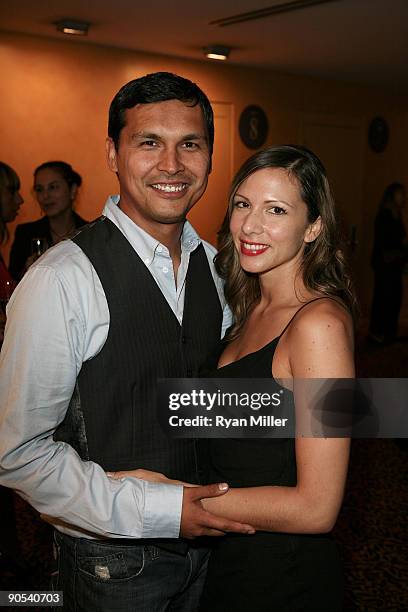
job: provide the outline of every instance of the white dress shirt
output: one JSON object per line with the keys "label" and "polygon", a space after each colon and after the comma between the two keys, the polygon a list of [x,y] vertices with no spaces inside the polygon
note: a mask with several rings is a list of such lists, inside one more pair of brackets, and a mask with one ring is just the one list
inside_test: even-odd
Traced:
{"label": "white dress shirt", "polygon": [[[179,534],[183,490],[181,486],[151,483],[133,478],[116,481],[108,478],[101,466],[91,461],[83,461],[70,445],[52,440],[53,433],[64,418],[83,362],[98,354],[106,340],[109,327],[109,310],[102,286],[94,268],[81,249],[72,240],[65,240],[49,250],[31,267],[14,292],[8,307],[5,338],[0,357],[0,484],[13,488],[60,530],[72,536],[130,538],[177,538]],[[190,254],[201,242],[196,232],[187,221],[184,226],[181,239],[181,261],[175,283],[172,262],[167,248],[137,226],[118,206],[118,195],[108,199],[103,212],[121,231],[147,266],[180,323],[183,315],[185,284]],[[231,323],[231,314],[224,301],[222,281],[217,277],[213,263],[215,248],[203,242],[223,310],[223,335]]]}

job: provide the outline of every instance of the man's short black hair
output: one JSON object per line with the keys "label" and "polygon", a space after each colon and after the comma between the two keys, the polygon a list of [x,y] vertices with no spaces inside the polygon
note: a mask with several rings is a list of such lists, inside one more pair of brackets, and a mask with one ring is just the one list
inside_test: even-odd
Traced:
{"label": "man's short black hair", "polygon": [[116,150],[118,149],[121,130],[126,125],[125,111],[134,107],[138,104],[146,104],[174,100],[178,100],[192,106],[199,105],[201,109],[207,132],[209,150],[211,159],[213,148],[214,132],[213,111],[210,103],[206,95],[195,83],[178,75],[167,72],[155,72],[131,81],[124,85],[113,98],[109,111],[108,135],[113,140]]}

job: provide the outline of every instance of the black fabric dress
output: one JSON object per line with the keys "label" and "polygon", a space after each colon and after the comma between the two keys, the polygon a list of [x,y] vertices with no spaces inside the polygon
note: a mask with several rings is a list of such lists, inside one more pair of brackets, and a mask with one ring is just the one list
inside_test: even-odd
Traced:
{"label": "black fabric dress", "polygon": [[[342,611],[343,588],[341,564],[336,544],[328,534],[305,535],[265,532],[258,532],[252,536],[230,534],[215,539],[199,611],[227,611],[325,612]],[[209,482],[228,482],[231,487],[270,486],[296,486],[295,439],[211,439],[204,441],[209,463]],[[206,369],[203,373],[206,377],[239,378],[267,378],[271,376],[273,358],[280,336],[259,350],[216,370],[219,357],[226,345],[221,346],[218,356],[214,356],[213,371]],[[271,393],[278,392],[281,387],[272,377]]]}

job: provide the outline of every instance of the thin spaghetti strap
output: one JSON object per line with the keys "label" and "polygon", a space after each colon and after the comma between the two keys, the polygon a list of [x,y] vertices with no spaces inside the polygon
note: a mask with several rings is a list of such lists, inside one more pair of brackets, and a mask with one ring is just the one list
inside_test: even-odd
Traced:
{"label": "thin spaghetti strap", "polygon": [[303,304],[294,314],[286,325],[281,333],[278,337],[279,340],[282,337],[289,327],[294,319],[301,310],[308,305],[313,302],[323,299],[332,299],[338,303],[340,302],[336,299],[330,296],[322,296],[317,298],[316,298],[309,301]]}

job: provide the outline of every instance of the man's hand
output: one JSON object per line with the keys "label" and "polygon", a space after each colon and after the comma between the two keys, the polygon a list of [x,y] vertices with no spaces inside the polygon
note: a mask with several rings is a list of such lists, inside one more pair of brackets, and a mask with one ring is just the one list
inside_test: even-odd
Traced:
{"label": "man's hand", "polygon": [[202,505],[201,499],[213,497],[217,497],[224,494],[228,491],[228,485],[224,483],[195,487],[194,488],[184,487],[180,534],[183,537],[191,539],[200,536],[221,536],[228,532],[233,532],[247,534],[254,534],[255,530],[252,526],[220,517],[205,510]]}
{"label": "man's hand", "polygon": [[252,526],[223,518],[205,510],[200,499],[217,497],[226,493],[229,487],[225,483],[202,486],[194,485],[180,481],[167,478],[164,474],[142,469],[125,471],[107,472],[107,476],[113,479],[120,480],[127,477],[137,478],[157,483],[170,484],[184,484],[180,536],[191,539],[200,536],[221,536],[228,532],[234,532],[248,534],[252,534],[256,532]]}

